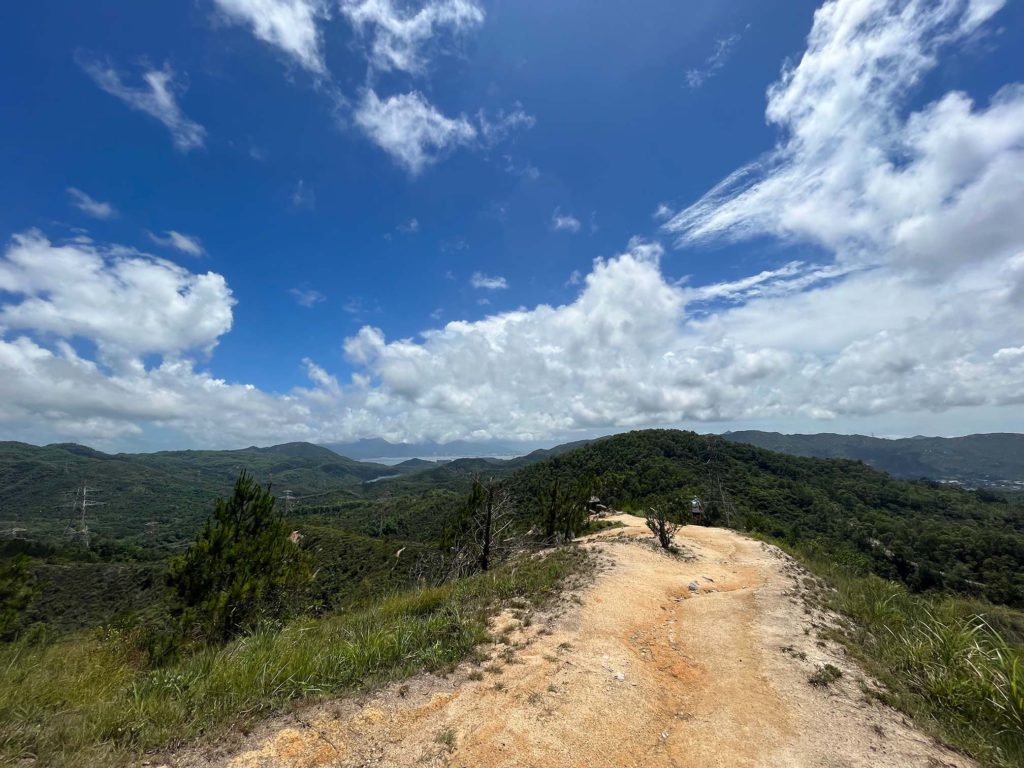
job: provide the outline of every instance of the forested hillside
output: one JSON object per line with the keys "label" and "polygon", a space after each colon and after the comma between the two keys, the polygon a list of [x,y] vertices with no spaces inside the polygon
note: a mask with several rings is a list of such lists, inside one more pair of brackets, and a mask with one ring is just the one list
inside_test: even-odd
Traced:
{"label": "forested hillside", "polygon": [[17,537],[58,544],[73,515],[76,491],[84,484],[92,489],[89,528],[99,543],[105,541],[145,548],[173,546],[191,537],[206,515],[214,499],[227,493],[241,469],[252,471],[262,482],[271,483],[278,494],[289,489],[296,496],[348,496],[366,481],[398,471],[386,466],[353,461],[322,447],[304,443],[226,451],[173,451],[144,454],[106,454],[77,444],[60,444],[38,447],[22,443],[0,442],[0,531],[16,531]]}
{"label": "forested hillside", "polygon": [[693,495],[704,499],[713,522],[743,529],[767,534],[792,543],[815,543],[823,552],[858,569],[905,582],[914,589],[947,588],[1015,606],[1024,605],[1024,512],[995,494],[896,479],[859,462],[793,457],[717,437],[670,430],[647,430],[604,438],[561,456],[525,468],[511,479],[523,506],[539,516],[544,491],[556,478],[565,484],[592,477],[594,489],[618,506],[640,509],[658,503],[686,516]]}
{"label": "forested hillside", "polygon": [[797,456],[852,459],[863,461],[875,468],[899,477],[954,481],[973,486],[1017,487],[1024,490],[1024,435],[1011,433],[980,434],[954,438],[926,437],[887,439],[859,435],[821,434],[786,434],[756,431],[740,431],[723,434],[727,439]]}

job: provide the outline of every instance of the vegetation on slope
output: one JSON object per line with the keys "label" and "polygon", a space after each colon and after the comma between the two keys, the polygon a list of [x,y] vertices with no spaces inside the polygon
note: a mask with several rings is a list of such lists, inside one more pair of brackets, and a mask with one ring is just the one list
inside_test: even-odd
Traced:
{"label": "vegetation on slope", "polygon": [[321,447],[303,443],[228,451],[179,451],[144,454],[106,454],[75,444],[58,444],[40,447],[14,442],[0,442],[0,529],[22,529],[21,536],[50,544],[60,544],[73,512],[75,491],[83,482],[97,489],[92,498],[103,505],[90,510],[89,526],[95,538],[150,549],[170,549],[193,536],[214,500],[228,493],[242,468],[279,491],[290,489],[296,496],[327,495],[343,496],[358,492],[364,482],[394,472],[390,467],[353,461]]}
{"label": "vegetation on slope", "polygon": [[592,478],[599,493],[618,507],[642,510],[658,504],[686,519],[692,496],[703,498],[712,522],[772,536],[791,544],[814,543],[854,571],[899,581],[916,591],[947,589],[1018,607],[1024,606],[1024,519],[1019,508],[999,496],[922,482],[898,480],[858,462],[792,457],[715,437],[670,430],[646,430],[600,439],[570,453],[526,467],[510,480],[524,508],[541,520],[544,491],[557,479],[565,483],[584,477]]}
{"label": "vegetation on slope", "polygon": [[0,647],[0,756],[11,761],[32,758],[40,765],[63,767],[127,765],[145,751],[176,747],[200,734],[213,735],[225,727],[251,721],[281,709],[290,701],[325,697],[425,670],[444,669],[465,658],[478,643],[487,640],[487,619],[512,599],[526,599],[538,604],[556,593],[561,581],[580,567],[585,556],[575,548],[562,548],[545,557],[535,556],[488,572],[439,586],[381,597],[357,611],[334,613],[321,619],[301,618],[282,627],[268,626],[222,646],[211,646],[164,666],[148,668],[137,650],[136,638],[115,628],[41,645],[24,641]]}
{"label": "vegetation on slope", "polygon": [[938,737],[966,751],[984,764],[1004,768],[1024,765],[1024,612],[949,594],[913,594],[902,585],[873,576],[856,575],[831,559],[828,552],[813,546],[799,546],[789,550],[818,575],[823,576],[830,589],[818,592],[819,603],[841,615],[841,624],[832,632],[886,689],[877,696],[908,714]]}
{"label": "vegetation on slope", "polygon": [[[891,478],[859,462],[799,458],[687,432],[650,429],[505,461],[474,458],[425,467],[415,461],[396,479],[364,482],[396,470],[352,462],[305,443],[235,452],[179,452],[141,457],[109,456],[76,446],[29,447],[0,443],[0,473],[12,480],[3,513],[15,520],[35,520],[44,532],[67,524],[65,516],[30,506],[45,495],[36,485],[57,482],[76,460],[118,489],[118,504],[103,509],[104,529],[89,551],[56,541],[4,541],[1,554],[32,556],[0,580],[13,608],[5,613],[8,628],[22,638],[0,648],[0,756],[41,754],[41,764],[116,763],[145,750],[274,709],[295,697],[325,695],[416,669],[450,663],[480,638],[486,611],[504,596],[548,591],[574,564],[572,550],[432,588],[403,592],[429,572],[448,575],[479,567],[483,551],[474,537],[487,504],[465,502],[477,478],[502,499],[503,514],[520,537],[533,526],[535,542],[561,540],[583,527],[582,503],[594,493],[621,510],[663,510],[667,520],[687,521],[693,495],[705,501],[708,521],[776,539],[822,569],[838,590],[825,595],[829,605],[850,618],[842,637],[889,689],[886,697],[989,765],[1019,764],[1023,614],[1004,606],[1024,606],[1024,516],[1019,498]],[[295,620],[261,611],[246,620],[241,637],[224,644],[185,643],[150,655],[161,632],[172,631],[162,575],[168,553],[196,531],[212,500],[242,463],[302,496],[275,526],[275,538],[295,528],[316,577],[294,606],[309,614]],[[155,537],[143,532],[156,509],[170,520]],[[63,639],[59,632],[103,625]]]}
{"label": "vegetation on slope", "polygon": [[797,456],[859,460],[897,477],[916,479],[953,480],[969,485],[988,486],[1024,483],[1024,435],[1008,433],[980,434],[954,438],[926,437],[887,439],[859,435],[821,434],[785,434],[757,431],[741,431],[724,434],[727,439]]}

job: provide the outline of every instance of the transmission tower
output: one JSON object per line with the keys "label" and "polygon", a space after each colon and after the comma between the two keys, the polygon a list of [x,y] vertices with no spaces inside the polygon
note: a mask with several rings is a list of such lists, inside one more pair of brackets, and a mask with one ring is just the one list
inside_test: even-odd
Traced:
{"label": "transmission tower", "polygon": [[706,463],[708,469],[708,477],[710,497],[710,503],[719,505],[725,520],[726,527],[731,527],[731,518],[735,510],[733,503],[727,496],[722,483],[718,452],[715,439],[707,435],[706,440],[708,459]]}
{"label": "transmission tower", "polygon": [[70,535],[72,539],[77,540],[88,550],[90,543],[90,534],[88,526],[87,515],[88,508],[95,506],[101,506],[106,503],[88,499],[89,492],[96,493],[98,489],[90,488],[84,483],[76,490],[72,513],[65,532]]}

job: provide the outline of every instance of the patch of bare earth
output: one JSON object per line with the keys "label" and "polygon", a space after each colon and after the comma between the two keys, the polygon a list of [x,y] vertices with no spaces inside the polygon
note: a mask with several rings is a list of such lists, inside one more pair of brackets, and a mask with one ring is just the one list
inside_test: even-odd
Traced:
{"label": "patch of bare earth", "polygon": [[[549,614],[524,622],[505,614],[497,619],[493,632],[507,641],[485,648],[492,658],[479,666],[466,664],[448,678],[424,675],[368,695],[310,707],[295,715],[269,722],[249,736],[208,748],[179,754],[165,764],[174,768],[309,768],[316,766],[592,767],[597,766],[845,766],[974,766],[969,760],[935,743],[895,712],[864,693],[864,674],[838,648],[818,639],[814,627],[828,620],[800,599],[802,571],[779,550],[721,528],[685,527],[676,536],[687,556],[675,558],[654,549],[641,519],[624,515],[616,518],[628,526],[589,538],[585,546],[598,550],[602,565],[594,581]],[[843,673],[830,684],[814,685],[808,679],[826,663]]]}

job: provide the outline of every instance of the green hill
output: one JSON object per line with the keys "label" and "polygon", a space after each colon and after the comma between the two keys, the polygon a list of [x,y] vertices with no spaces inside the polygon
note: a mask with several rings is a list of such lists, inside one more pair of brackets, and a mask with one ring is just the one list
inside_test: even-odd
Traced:
{"label": "green hill", "polygon": [[353,461],[322,447],[304,443],[225,451],[174,451],[145,454],[107,454],[74,444],[58,444],[41,447],[7,441],[0,444],[0,531],[18,530],[19,537],[59,543],[71,517],[77,489],[84,483],[91,488],[90,499],[98,505],[89,509],[89,527],[95,537],[156,548],[176,545],[190,538],[209,512],[215,499],[228,493],[241,468],[249,470],[262,482],[271,483],[278,494],[290,489],[295,497],[343,498],[352,496],[367,481],[395,472],[387,466]]}
{"label": "green hill", "polygon": [[1005,433],[979,434],[953,438],[919,437],[900,439],[887,439],[856,435],[844,435],[827,433],[789,435],[771,432],[743,431],[724,434],[727,439],[793,455],[823,458],[838,458],[858,460],[898,477],[954,481],[970,486],[1024,488],[1024,434]]}
{"label": "green hill", "polygon": [[640,510],[657,503],[685,516],[693,495],[703,498],[715,523],[723,524],[728,513],[731,526],[764,533],[789,542],[815,545],[830,558],[844,561],[856,569],[903,581],[915,589],[947,588],[1015,606],[1024,606],[1024,512],[994,494],[897,479],[855,461],[794,457],[717,437],[670,430],[647,430],[604,438],[567,453],[526,467],[510,479],[525,514],[540,517],[539,497],[556,477],[565,485],[584,477],[594,478],[603,495],[618,506]]}

